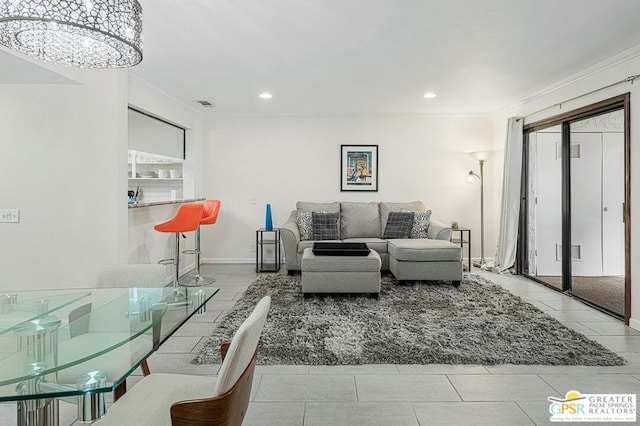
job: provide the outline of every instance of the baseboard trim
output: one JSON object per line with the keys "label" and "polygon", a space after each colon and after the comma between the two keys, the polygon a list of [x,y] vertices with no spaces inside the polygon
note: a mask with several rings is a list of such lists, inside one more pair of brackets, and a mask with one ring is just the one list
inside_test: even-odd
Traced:
{"label": "baseboard trim", "polygon": [[250,258],[202,258],[200,263],[207,264],[255,264],[256,261],[254,257]]}
{"label": "baseboard trim", "polygon": [[[472,263],[479,263],[481,259],[482,258],[476,257],[472,257],[471,259]],[[493,262],[495,260],[492,258],[487,258],[489,257],[485,258],[485,263]],[[466,256],[463,260],[463,262],[466,266],[467,260]]]}
{"label": "baseboard trim", "polygon": [[640,331],[640,320],[637,320],[633,318],[630,318],[629,325],[629,327],[638,331]]}
{"label": "baseboard trim", "polygon": [[195,269],[195,263],[191,263],[181,268],[180,267],[179,276],[182,276],[190,272]]}

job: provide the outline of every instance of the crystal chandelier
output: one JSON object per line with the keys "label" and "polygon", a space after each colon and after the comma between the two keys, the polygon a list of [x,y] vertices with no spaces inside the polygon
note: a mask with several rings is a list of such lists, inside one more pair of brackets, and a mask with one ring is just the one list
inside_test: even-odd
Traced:
{"label": "crystal chandelier", "polygon": [[133,66],[142,61],[142,8],[137,0],[0,0],[0,44],[22,53],[48,61],[81,68],[117,68]]}

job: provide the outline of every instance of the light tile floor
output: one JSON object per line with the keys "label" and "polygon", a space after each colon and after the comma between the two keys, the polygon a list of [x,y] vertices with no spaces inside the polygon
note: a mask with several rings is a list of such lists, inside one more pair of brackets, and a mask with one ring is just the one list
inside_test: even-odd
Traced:
{"label": "light tile floor", "polygon": [[[640,397],[640,332],[626,327],[619,321],[570,298],[522,277],[489,273],[474,269],[473,273],[479,273],[543,310],[566,325],[588,336],[625,357],[629,363],[621,367],[478,365],[375,365],[353,366],[257,366],[250,406],[244,426],[284,426],[377,425],[384,426],[421,425],[550,425],[547,396],[562,397],[568,390],[575,389],[583,393],[637,393]],[[203,265],[203,275],[216,277],[220,291],[208,305],[206,314],[193,318],[149,359],[152,372],[215,375],[219,365],[194,365],[189,362],[208,337],[215,332],[215,327],[256,276],[252,265]],[[0,404],[0,425],[15,425],[15,403]],[[61,403],[61,425],[74,424],[75,406]],[[128,387],[134,386],[141,376],[138,372],[128,380]]]}

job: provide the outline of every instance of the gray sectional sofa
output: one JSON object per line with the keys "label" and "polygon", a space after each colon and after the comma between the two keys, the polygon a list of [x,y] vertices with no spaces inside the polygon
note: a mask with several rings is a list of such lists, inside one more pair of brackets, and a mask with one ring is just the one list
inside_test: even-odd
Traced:
{"label": "gray sectional sofa", "polygon": [[336,202],[328,203],[298,202],[287,221],[281,228],[281,235],[285,254],[286,266],[290,274],[301,270],[302,257],[305,249],[313,247],[314,239],[303,240],[298,225],[298,212],[313,212],[340,213],[340,240],[346,242],[364,242],[371,249],[376,251],[380,257],[382,270],[390,270],[398,280],[450,280],[455,285],[459,285],[462,278],[462,252],[459,246],[450,242],[452,228],[435,219],[431,218],[427,230],[427,238],[387,239],[382,238],[390,212],[399,212],[403,211],[422,212],[426,211],[424,203],[420,201],[406,203],[384,202]]}

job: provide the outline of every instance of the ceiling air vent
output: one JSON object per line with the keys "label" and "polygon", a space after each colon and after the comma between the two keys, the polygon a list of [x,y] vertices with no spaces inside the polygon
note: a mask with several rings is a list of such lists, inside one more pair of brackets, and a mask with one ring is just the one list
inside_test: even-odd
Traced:
{"label": "ceiling air vent", "polygon": [[209,108],[213,108],[215,106],[212,103],[206,100],[197,100],[195,101],[205,107]]}

